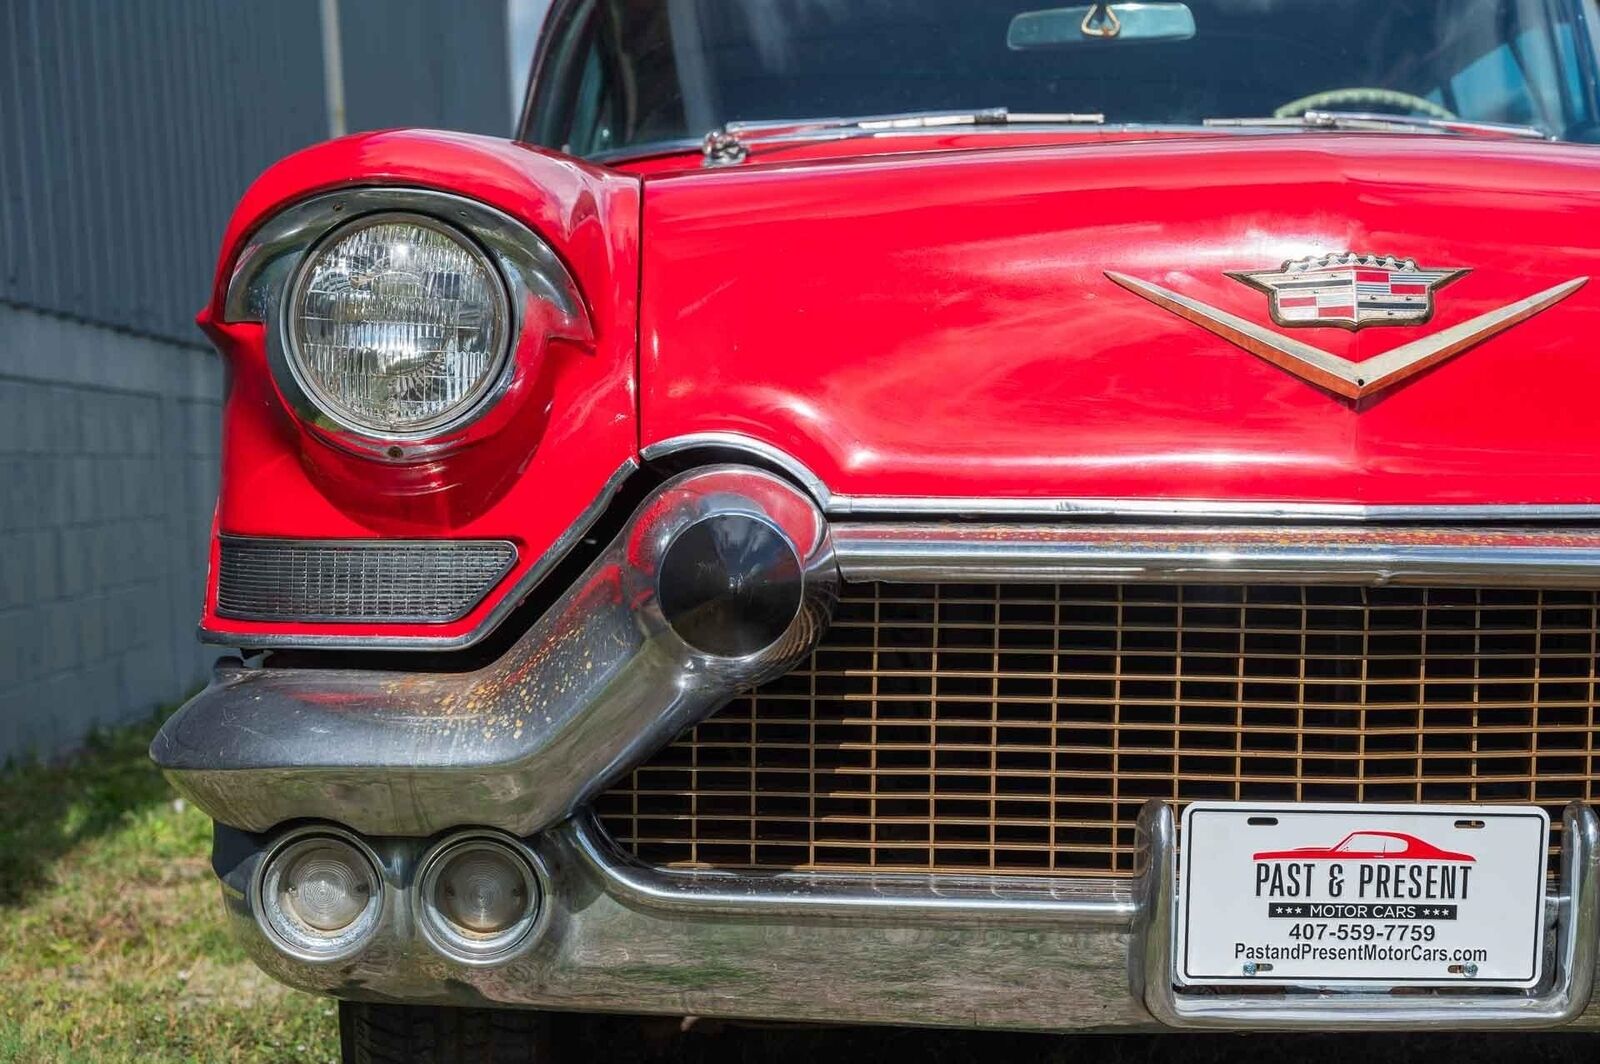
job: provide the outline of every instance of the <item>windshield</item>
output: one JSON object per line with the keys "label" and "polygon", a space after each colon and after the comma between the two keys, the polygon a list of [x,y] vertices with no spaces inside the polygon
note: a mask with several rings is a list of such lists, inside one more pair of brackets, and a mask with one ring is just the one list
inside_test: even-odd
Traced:
{"label": "windshield", "polygon": [[1349,836],[1334,848],[1341,852],[1362,852],[1383,853],[1391,849],[1400,850],[1397,840],[1385,836],[1357,833]]}
{"label": "windshield", "polygon": [[1593,36],[1580,0],[1230,0],[1062,5],[995,0],[618,0],[579,2],[547,45],[524,137],[584,155],[695,139],[727,123],[989,108],[1022,112],[1103,114],[1107,123],[1199,125],[1207,120],[1296,115],[1312,109],[1363,112],[1534,126],[1562,140],[1597,140]]}

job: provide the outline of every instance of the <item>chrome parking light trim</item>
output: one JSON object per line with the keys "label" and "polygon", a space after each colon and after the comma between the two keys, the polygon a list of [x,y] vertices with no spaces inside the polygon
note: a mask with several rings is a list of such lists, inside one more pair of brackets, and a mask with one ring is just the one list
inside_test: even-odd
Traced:
{"label": "chrome parking light trim", "polygon": [[841,573],[851,582],[1259,582],[1363,585],[1600,587],[1600,528],[1537,529],[1440,527],[1379,528],[1342,526],[1030,525],[834,523],[832,531]]}
{"label": "chrome parking light trim", "polygon": [[[319,967],[339,964],[359,955],[392,932],[395,916],[392,892],[386,888],[379,860],[367,842],[352,832],[330,825],[306,825],[283,833],[263,854],[251,877],[250,912],[258,931],[286,956],[299,963]],[[328,935],[320,948],[313,948],[308,941],[298,941],[276,926],[269,911],[277,906],[273,898],[277,876],[285,870],[280,864],[294,849],[321,839],[332,839],[347,844],[367,863],[378,893],[351,925],[336,935]]]}
{"label": "chrome parking light trim", "polygon": [[[478,824],[522,836],[544,829],[581,807],[627,770],[726,703],[736,692],[784,673],[811,651],[829,623],[838,580],[825,519],[807,497],[773,473],[722,465],[682,475],[659,488],[576,583],[497,662],[463,673],[229,667],[163,726],[150,754],[180,791],[219,822],[254,832],[297,818],[332,819],[370,835],[425,835],[462,824]],[[657,566],[678,533],[710,516],[748,514],[783,532],[801,565],[801,596],[790,626],[765,648],[735,659],[702,653],[681,640],[663,617],[656,585]]]}
{"label": "chrome parking light trim", "polygon": [[500,596],[481,622],[469,632],[453,637],[417,636],[372,636],[353,633],[332,635],[286,633],[250,634],[200,627],[199,639],[206,643],[255,649],[296,648],[339,650],[452,650],[472,646],[487,637],[578,544],[609,507],[625,483],[639,468],[638,462],[630,457],[622,462],[597,495],[568,528],[531,566],[528,571]]}
{"label": "chrome parking light trim", "polygon": [[[427,947],[414,925],[394,926],[382,950],[371,950],[341,966],[305,965],[279,951],[247,921],[250,872],[259,852],[218,862],[226,910],[241,928],[249,954],[269,974],[293,987],[338,996],[379,1000],[830,1022],[892,1022],[952,1026],[1043,1029],[1148,1025],[1150,1019],[1127,991],[1128,886],[1103,880],[1053,881],[1047,888],[1018,887],[1007,877],[949,877],[889,876],[874,889],[861,877],[818,876],[808,891],[786,877],[768,885],[758,877],[735,877],[710,894],[685,883],[682,874],[657,871],[589,845],[580,819],[574,818],[529,841],[549,870],[551,889],[549,926],[525,952],[495,967],[464,965]],[[389,838],[373,841],[404,905],[426,840]],[[785,888],[798,893],[792,905],[780,899]],[[748,906],[735,900],[746,894],[761,899]]]}
{"label": "chrome parking light trim", "polygon": [[[456,963],[476,967],[497,967],[530,950],[549,923],[551,888],[548,872],[538,854],[521,840],[497,831],[470,830],[451,834],[440,840],[419,859],[411,893],[410,915],[423,940],[437,952]],[[532,901],[528,913],[505,931],[493,935],[469,936],[453,926],[429,899],[444,865],[454,854],[467,847],[492,847],[500,850],[519,863]]]}
{"label": "chrome parking light trim", "polygon": [[1151,802],[1141,813],[1139,832],[1147,847],[1149,864],[1139,884],[1139,914],[1130,955],[1133,989],[1156,1019],[1169,1026],[1186,1028],[1340,1030],[1352,1027],[1402,1029],[1512,1029],[1557,1026],[1577,1020],[1591,1004],[1600,927],[1600,820],[1591,808],[1575,801],[1563,812],[1562,873],[1558,891],[1546,906],[1557,911],[1555,975],[1546,988],[1523,992],[1473,992],[1394,995],[1370,992],[1295,994],[1178,993],[1172,983],[1178,847],[1171,806]]}

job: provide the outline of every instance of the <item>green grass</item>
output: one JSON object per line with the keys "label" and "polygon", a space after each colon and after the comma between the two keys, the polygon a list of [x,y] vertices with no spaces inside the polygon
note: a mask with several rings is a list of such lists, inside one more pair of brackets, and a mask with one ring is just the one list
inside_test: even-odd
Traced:
{"label": "green grass", "polygon": [[81,755],[67,762],[7,769],[0,777],[0,1064],[66,1062],[331,1062],[338,1057],[334,1003],[278,986],[253,967],[224,924],[216,882],[209,868],[210,821],[176,797],[146,757],[157,721],[96,736]]}

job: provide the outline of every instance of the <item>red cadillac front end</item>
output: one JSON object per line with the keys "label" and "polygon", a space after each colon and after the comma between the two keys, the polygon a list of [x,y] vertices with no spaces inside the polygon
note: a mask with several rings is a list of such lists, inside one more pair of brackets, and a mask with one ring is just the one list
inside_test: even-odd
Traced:
{"label": "red cadillac front end", "polygon": [[1600,18],[1588,0],[1199,0],[1035,8],[1023,3],[556,0],[540,42],[519,140],[406,130],[349,137],[299,152],[261,175],[232,218],[203,322],[231,371],[204,638],[244,650],[161,731],[152,756],[217,825],[214,861],[230,918],[272,976],[340,999],[351,1060],[421,1045],[528,1044],[550,1013],[579,1012],[1024,1029],[1520,1028],[1595,1023],[1600,680],[1600,289]]}

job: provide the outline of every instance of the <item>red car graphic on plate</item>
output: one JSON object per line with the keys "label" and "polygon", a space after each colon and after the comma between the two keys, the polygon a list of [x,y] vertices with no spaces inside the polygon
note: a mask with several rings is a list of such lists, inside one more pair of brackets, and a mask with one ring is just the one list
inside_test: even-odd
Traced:
{"label": "red car graphic on plate", "polygon": [[1351,833],[1332,847],[1305,847],[1287,850],[1258,852],[1253,855],[1255,860],[1297,859],[1304,860],[1347,859],[1381,859],[1474,862],[1476,858],[1467,854],[1444,850],[1412,835],[1397,832],[1379,831],[1360,831]]}

